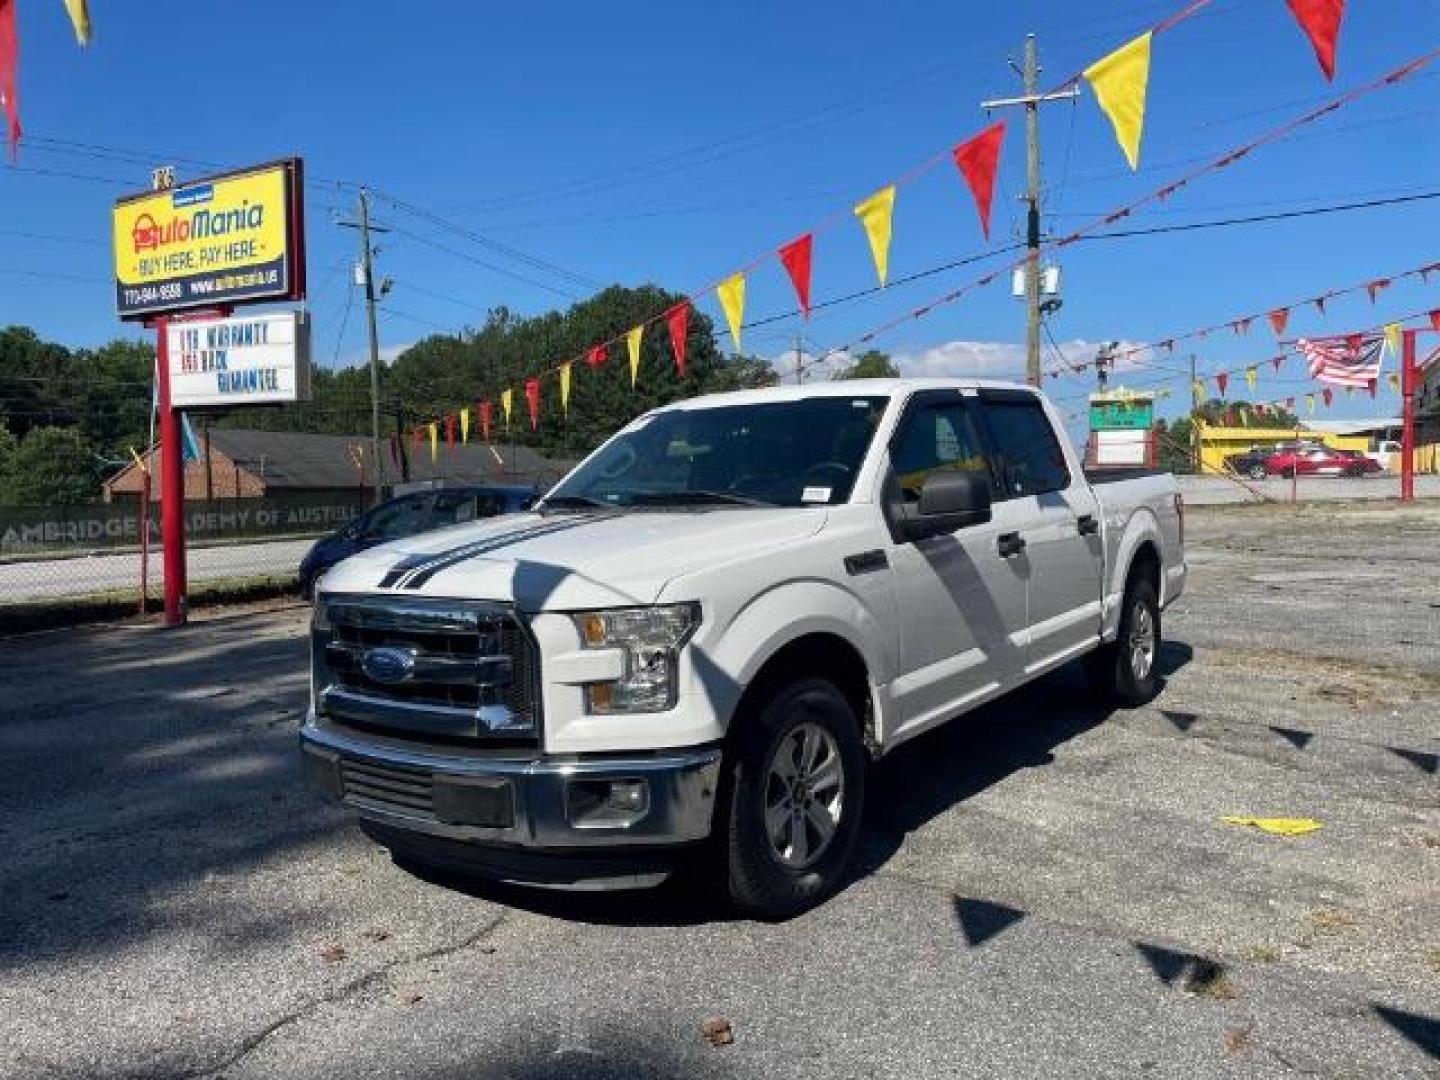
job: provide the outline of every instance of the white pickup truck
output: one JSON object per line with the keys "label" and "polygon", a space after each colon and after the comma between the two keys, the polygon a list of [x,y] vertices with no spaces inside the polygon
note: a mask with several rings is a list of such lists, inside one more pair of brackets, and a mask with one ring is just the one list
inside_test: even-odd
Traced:
{"label": "white pickup truck", "polygon": [[299,738],[310,784],[356,810],[365,829],[403,861],[518,881],[583,886],[654,883],[680,865],[708,867],[739,909],[776,918],[815,904],[841,883],[861,824],[868,761],[1081,655],[1097,683],[1121,705],[1142,703],[1157,693],[1162,611],[1184,588],[1183,506],[1172,476],[1157,472],[1089,482],[1048,401],[1028,387],[972,380],[869,380],[726,394],[678,402],[639,417],[594,452],[527,514],[456,526],[372,549],[334,567],[318,582],[312,629],[313,704]]}

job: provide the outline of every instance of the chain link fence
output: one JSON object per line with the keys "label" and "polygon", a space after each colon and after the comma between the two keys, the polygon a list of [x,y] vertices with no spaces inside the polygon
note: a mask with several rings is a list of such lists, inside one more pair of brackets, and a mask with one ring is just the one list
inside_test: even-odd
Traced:
{"label": "chain link fence", "polygon": [[[121,504],[35,508],[0,508],[0,620],[6,607],[129,599],[138,605],[143,576],[149,597],[160,596],[163,585],[159,504],[152,504],[147,515],[136,502]],[[187,546],[187,578],[192,593],[199,586],[244,588],[268,583],[279,587],[294,582],[299,562],[316,537],[339,527],[362,511],[359,499],[331,494],[186,502],[184,516]]]}

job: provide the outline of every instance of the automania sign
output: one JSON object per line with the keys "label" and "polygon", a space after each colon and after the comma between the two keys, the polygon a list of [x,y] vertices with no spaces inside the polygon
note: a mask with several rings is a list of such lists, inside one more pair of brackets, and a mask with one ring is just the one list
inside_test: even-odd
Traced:
{"label": "automania sign", "polygon": [[121,319],[204,306],[223,306],[267,300],[304,298],[303,225],[303,169],[297,158],[172,188],[123,198],[116,204],[112,217],[116,303]]}

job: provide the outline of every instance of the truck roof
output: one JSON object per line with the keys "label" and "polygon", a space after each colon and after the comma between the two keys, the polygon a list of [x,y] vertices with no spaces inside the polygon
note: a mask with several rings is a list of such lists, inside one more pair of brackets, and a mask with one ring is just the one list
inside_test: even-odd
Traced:
{"label": "truck roof", "polygon": [[800,400],[817,397],[846,397],[891,396],[929,389],[1011,389],[1035,392],[1034,388],[1013,381],[966,378],[884,378],[819,381],[809,384],[771,387],[751,390],[732,391],[678,400],[653,411],[706,408],[728,405]]}

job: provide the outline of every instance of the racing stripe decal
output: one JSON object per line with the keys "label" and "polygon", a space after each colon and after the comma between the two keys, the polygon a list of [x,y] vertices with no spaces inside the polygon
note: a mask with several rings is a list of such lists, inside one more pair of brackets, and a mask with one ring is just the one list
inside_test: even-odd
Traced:
{"label": "racing stripe decal", "polygon": [[511,545],[565,531],[613,514],[596,515],[585,514],[558,521],[542,523],[461,545],[444,551],[407,556],[386,572],[379,585],[384,588],[418,589],[437,573],[474,557],[503,549]]}

